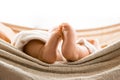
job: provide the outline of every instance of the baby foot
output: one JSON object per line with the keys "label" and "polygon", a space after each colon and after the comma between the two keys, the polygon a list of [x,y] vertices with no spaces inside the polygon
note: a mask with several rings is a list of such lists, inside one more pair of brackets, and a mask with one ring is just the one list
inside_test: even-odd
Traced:
{"label": "baby foot", "polygon": [[48,40],[44,46],[41,52],[43,54],[38,56],[41,56],[39,58],[48,63],[54,63],[57,59],[57,53],[58,55],[57,51],[58,53],[57,47],[58,49],[58,45],[60,41],[61,35],[61,29],[59,26],[58,28],[54,28],[51,32],[51,34]]}
{"label": "baby foot", "polygon": [[[62,37],[65,43],[66,42],[71,41],[71,42],[75,42],[76,40],[76,33],[74,29],[68,24],[66,23],[61,24],[60,26],[62,30]],[[67,39],[67,40],[66,41],[66,39]],[[68,41],[68,39],[69,39],[69,40]]]}
{"label": "baby foot", "polygon": [[62,29],[59,25],[59,27],[56,27],[49,31],[50,33],[50,38],[52,36],[56,36],[56,38],[61,38],[62,34],[61,31],[62,33]]}

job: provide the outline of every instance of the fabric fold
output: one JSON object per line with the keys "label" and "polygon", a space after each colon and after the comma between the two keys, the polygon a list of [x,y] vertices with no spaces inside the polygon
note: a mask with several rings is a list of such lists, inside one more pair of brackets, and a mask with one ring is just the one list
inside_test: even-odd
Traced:
{"label": "fabric fold", "polygon": [[[119,80],[120,73],[119,68],[120,70],[120,41],[118,41],[99,51],[94,54],[89,55],[89,56],[78,61],[70,63],[56,64],[47,64],[40,61],[20,51],[16,48],[12,46],[4,41],[0,40],[0,79],[3,80],[9,80],[10,76],[13,76],[12,80],[16,80],[14,74],[18,75],[22,80],[48,80],[49,77],[49,80],[77,80],[75,79],[82,80]],[[5,70],[4,69],[8,70],[8,74]],[[3,75],[4,73],[4,77]]]}
{"label": "fabric fold", "polygon": [[22,50],[23,46],[29,42],[30,40],[37,39],[45,43],[47,41],[48,37],[48,35],[49,35],[47,31],[35,30],[31,30],[29,31],[22,31],[17,34],[13,39],[11,42],[11,44],[20,50]]}

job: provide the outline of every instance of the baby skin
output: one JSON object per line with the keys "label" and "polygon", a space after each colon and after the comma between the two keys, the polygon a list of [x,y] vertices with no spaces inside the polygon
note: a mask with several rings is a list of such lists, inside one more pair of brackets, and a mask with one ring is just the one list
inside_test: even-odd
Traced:
{"label": "baby skin", "polygon": [[[56,62],[54,61],[59,61],[64,60],[63,57],[68,61],[75,61],[80,59],[90,54],[90,51],[83,45],[77,44],[76,41],[77,38],[75,30],[68,24],[66,23],[61,24],[59,27],[58,27],[52,30],[51,33],[51,34],[47,42],[45,43],[44,43],[39,40],[34,40],[30,41],[27,45],[24,46],[24,52],[38,59],[47,63],[51,63],[49,64]],[[58,50],[58,46],[60,43],[62,39],[63,41],[61,48],[62,55],[60,55],[60,51]],[[88,40],[90,43],[97,47],[96,45],[96,41],[94,40]]]}
{"label": "baby skin", "polygon": [[61,25],[62,27],[63,38],[62,51],[63,56],[65,57],[67,61],[75,61],[80,59],[90,54],[89,53],[89,52],[87,48],[83,45],[77,44],[76,42],[77,38],[75,30],[69,25],[69,24],[65,23]]}

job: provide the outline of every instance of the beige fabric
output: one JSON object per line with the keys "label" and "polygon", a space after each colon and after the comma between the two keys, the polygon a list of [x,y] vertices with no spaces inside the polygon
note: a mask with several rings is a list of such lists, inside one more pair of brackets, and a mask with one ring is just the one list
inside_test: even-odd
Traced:
{"label": "beige fabric", "polygon": [[47,64],[40,61],[25,54],[4,41],[0,40],[0,80],[49,80],[47,79],[52,80],[118,80],[120,79],[119,75],[120,77],[120,41],[113,43],[107,47],[102,50],[99,51],[95,53],[97,54],[92,54],[78,61],[74,62],[65,63],[59,64],[61,63],[51,64]]}
{"label": "beige fabric", "polygon": [[[120,24],[110,26],[101,28],[82,30],[77,30],[79,38],[80,37],[91,38],[95,39],[96,38],[99,40],[101,45],[112,44],[106,47],[102,50],[95,52],[95,54],[92,54],[78,61],[74,62],[65,63],[59,64],[60,63],[52,64],[47,64],[40,61],[25,54],[9,44],[1,40],[0,41],[0,80],[49,80],[47,79],[52,80],[120,80],[120,38]],[[16,32],[18,32],[22,30],[31,30],[31,29],[9,24],[8,23],[4,23],[4,24],[12,29]]]}

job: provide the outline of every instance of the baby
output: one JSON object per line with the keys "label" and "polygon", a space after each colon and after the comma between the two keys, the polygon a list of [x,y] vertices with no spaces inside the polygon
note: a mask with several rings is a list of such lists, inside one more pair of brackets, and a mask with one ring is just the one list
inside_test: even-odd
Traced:
{"label": "baby", "polygon": [[[68,61],[75,61],[80,59],[90,54],[92,51],[86,47],[84,43],[76,43],[77,38],[75,30],[68,24],[66,23],[64,23],[60,25],[56,28],[51,31],[51,34],[48,39],[46,43],[43,43],[42,41],[35,39],[34,39],[30,41],[24,46],[23,51],[29,55],[38,59],[47,63],[54,63],[55,61],[64,60],[63,57]],[[86,40],[89,42],[94,46],[97,48],[99,47],[97,46],[99,46],[97,41],[95,40]],[[59,47],[61,47],[61,51],[59,51],[58,47],[61,42],[61,40],[63,40],[62,45]]]}
{"label": "baby", "polygon": [[[62,24],[58,26],[59,27],[53,29],[51,32],[51,34],[45,44],[44,42],[43,42],[37,39],[30,40],[27,44],[23,46],[23,51],[27,54],[44,62],[52,64],[53,63],[56,61],[61,61],[61,60],[63,61],[64,60],[63,57],[68,61],[76,61],[84,57],[89,55],[92,51],[86,46],[85,47],[84,41],[82,42],[76,43],[77,38],[75,30],[68,24],[66,23],[62,23]],[[97,41],[95,40],[85,40],[87,41],[93,46],[97,49],[99,48],[99,45]],[[62,40],[61,50],[59,50],[59,47],[58,49],[60,43],[61,43]]]}

